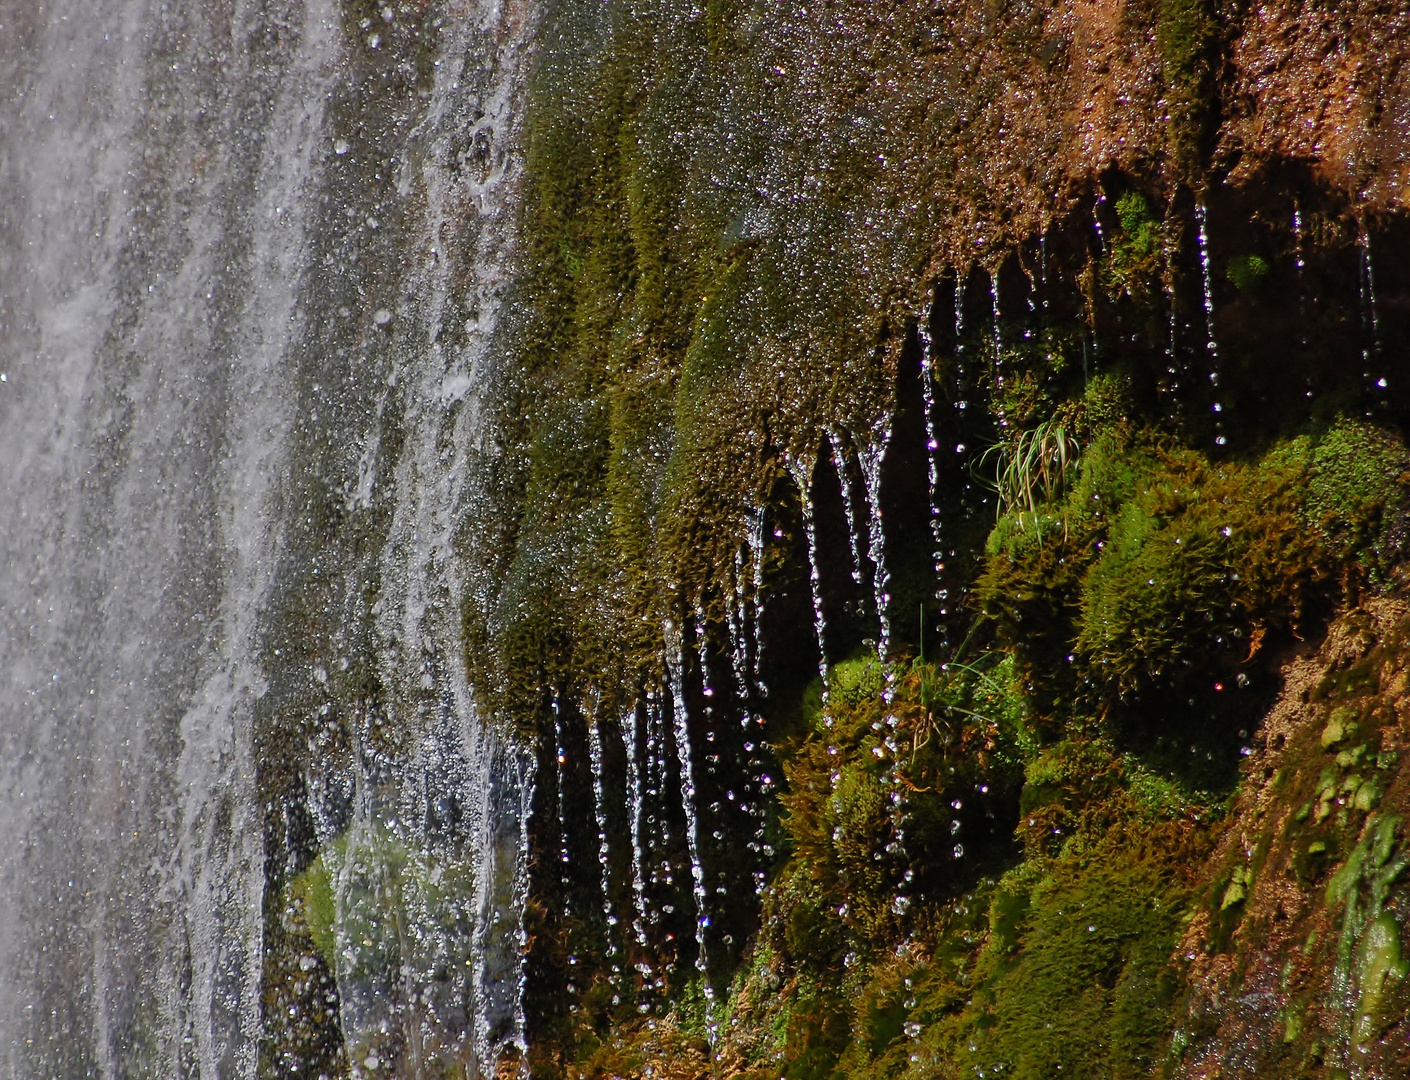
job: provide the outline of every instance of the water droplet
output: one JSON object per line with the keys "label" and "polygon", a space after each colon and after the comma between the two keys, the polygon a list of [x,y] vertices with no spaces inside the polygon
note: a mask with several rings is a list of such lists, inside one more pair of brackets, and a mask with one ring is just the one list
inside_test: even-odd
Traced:
{"label": "water droplet", "polygon": [[341,156],[345,155],[349,152],[350,146],[346,140],[339,138],[334,142],[334,151],[336,155]]}

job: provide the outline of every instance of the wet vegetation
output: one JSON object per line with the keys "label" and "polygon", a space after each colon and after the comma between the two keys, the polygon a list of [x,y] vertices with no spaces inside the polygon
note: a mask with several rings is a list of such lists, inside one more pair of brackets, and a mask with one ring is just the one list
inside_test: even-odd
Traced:
{"label": "wet vegetation", "polygon": [[[1406,219],[1373,164],[1344,172],[1249,125],[1264,103],[1295,114],[1296,92],[1253,77],[1247,58],[1300,16],[1192,0],[1077,9],[1059,4],[824,5],[814,12],[727,0],[695,6],[561,2],[546,11],[531,96],[518,280],[497,401],[496,501],[474,554],[500,583],[466,608],[467,656],[478,698],[537,753],[526,967],[527,1065],[533,1076],[964,1077],[1404,1074],[1393,1037],[1404,1014],[1397,676],[1410,509],[1403,355],[1410,342],[1410,279],[1382,253],[1406,241]],[[1386,39],[1393,16],[1361,8],[1346,17],[1344,49]]]}

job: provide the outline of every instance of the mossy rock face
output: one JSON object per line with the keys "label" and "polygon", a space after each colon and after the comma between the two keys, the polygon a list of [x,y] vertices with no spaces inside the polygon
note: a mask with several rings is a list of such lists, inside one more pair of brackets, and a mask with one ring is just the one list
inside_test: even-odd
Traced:
{"label": "mossy rock face", "polygon": [[[1223,842],[1210,861],[1203,902],[1178,949],[1191,959],[1174,1071],[1178,1076],[1238,1058],[1262,1076],[1297,1077],[1334,1068],[1397,1076],[1395,1039],[1405,1023],[1400,942],[1410,903],[1402,877],[1407,864],[1401,822],[1408,798],[1398,750],[1402,737],[1395,701],[1403,700],[1410,614],[1400,602],[1381,600],[1334,623],[1320,650],[1288,665],[1286,687],[1265,724],[1265,745],[1246,760],[1245,781]],[[1231,986],[1257,988],[1262,1004],[1256,1010],[1216,1004],[1215,995]],[[1328,676],[1358,669],[1370,674],[1339,689]]]}
{"label": "mossy rock face", "polygon": [[[734,895],[709,975],[741,1024],[735,1062],[760,1074],[890,1076],[1001,1065],[1036,1076],[1060,1045],[1094,1075],[1136,1075],[1154,1068],[1168,1019],[1170,921],[1125,922],[1115,896],[1173,911],[1198,893],[1219,949],[1257,922],[1266,854],[1232,853],[1199,886],[1160,884],[1212,840],[1289,651],[1320,635],[1332,611],[1401,585],[1410,527],[1394,401],[1375,381],[1399,339],[1365,340],[1375,314],[1354,286],[1376,215],[1306,176],[1304,144],[1285,191],[1274,150],[1234,167],[1222,129],[1249,101],[1239,35],[1260,33],[1267,13],[1191,0],[1129,5],[1095,32],[1089,13],[1054,4],[840,5],[805,12],[725,0],[698,5],[563,0],[546,7],[530,86],[520,245],[523,266],[500,328],[505,368],[495,395],[494,532],[465,615],[467,663],[479,702],[555,762],[558,709],[613,719],[680,693],[697,746],[704,814],[765,765],[787,790],[764,800],[769,857],[754,832],[706,825],[704,863],[769,877],[756,924],[753,893]],[[693,980],[684,839],[648,851],[676,890],[649,959],[683,960],[640,1018],[632,987],[558,985],[599,898],[568,919],[565,880],[538,863],[533,887],[535,1067],[555,1076],[582,1060],[629,1072],[659,1053],[695,1069],[704,993]],[[1306,888],[1320,887],[1358,843],[1353,831],[1395,799],[1375,712],[1319,719],[1316,774],[1285,779],[1298,827],[1286,868]],[[1321,706],[1360,709],[1379,675],[1354,663],[1308,691]],[[535,843],[556,845],[564,812],[544,793]],[[686,807],[658,781],[653,811],[680,834]],[[866,640],[887,642],[891,656],[843,659]],[[1070,919],[1073,903],[1103,912],[1096,932]],[[347,3],[349,33],[381,7]],[[1342,377],[1360,359],[1375,369],[1355,387]],[[740,951],[748,978],[726,987]],[[819,655],[834,666],[810,691]]]}
{"label": "mossy rock face", "polygon": [[1322,433],[1280,442],[1255,461],[1218,463],[1152,436],[1103,433],[1086,449],[1067,493],[1032,524],[1002,519],[992,538],[988,564],[975,593],[1028,674],[1028,683],[1045,696],[1034,707],[1059,721],[1076,697],[1138,733],[1150,732],[1209,746],[1228,745],[1227,726],[1257,707],[1242,700],[1268,682],[1260,653],[1316,629],[1342,585],[1335,577],[1353,554],[1357,575],[1385,580],[1382,546],[1395,545],[1394,524],[1404,497],[1404,445],[1397,437],[1371,425],[1341,420]]}

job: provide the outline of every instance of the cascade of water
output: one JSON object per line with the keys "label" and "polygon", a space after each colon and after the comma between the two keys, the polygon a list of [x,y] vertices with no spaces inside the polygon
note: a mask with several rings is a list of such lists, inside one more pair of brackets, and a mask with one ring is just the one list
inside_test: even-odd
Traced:
{"label": "cascade of water", "polygon": [[863,477],[867,501],[867,527],[868,551],[874,570],[873,585],[879,624],[878,655],[884,659],[889,656],[891,639],[890,599],[890,578],[885,557],[885,539],[882,525],[880,496],[882,464],[891,434],[890,424],[880,428],[871,444],[858,450],[858,461]]}
{"label": "cascade of water", "polygon": [[1224,446],[1227,441],[1224,431],[1220,381],[1221,377],[1221,365],[1216,333],[1213,281],[1207,225],[1207,207],[1201,196],[1195,204],[1198,248],[1202,279],[1203,302],[1206,315],[1207,345],[1209,356],[1209,379],[1213,395],[1212,408],[1214,413],[1215,445]]}
{"label": "cascade of water", "polygon": [[601,885],[604,920],[606,928],[606,955],[611,962],[615,973],[620,976],[621,970],[615,930],[618,920],[613,909],[611,883],[611,856],[608,839],[608,828],[604,788],[605,782],[601,737],[597,723],[590,721],[588,725],[589,748],[594,792],[594,814],[598,832],[598,851],[601,864]]}
{"label": "cascade of water", "polygon": [[695,933],[697,948],[696,967],[700,974],[706,1005],[706,1024],[712,1055],[718,1034],[718,1026],[715,1015],[715,992],[708,975],[708,931],[710,920],[704,869],[700,854],[699,827],[695,758],[690,736],[684,689],[684,654],[681,629],[669,620],[663,629],[667,652],[666,668],[671,690],[675,740],[681,776],[682,801],[687,823],[687,844],[691,867],[692,890],[696,908]]}
{"label": "cascade of water", "polygon": [[[0,502],[14,518],[0,534],[0,599],[47,615],[0,625],[0,684],[0,822],[11,836],[43,838],[0,851],[0,1042],[12,1075],[254,1077],[264,1042],[279,1070],[318,1066],[302,1034],[357,1050],[384,1031],[401,1032],[407,1057],[379,1062],[379,1073],[431,1073],[472,1056],[487,1074],[502,1047],[523,1044],[520,927],[532,766],[483,727],[467,688],[460,644],[470,571],[450,540],[475,497],[485,420],[476,398],[494,374],[493,336],[512,254],[519,119],[537,15],[480,0],[447,8],[416,86],[361,95],[369,58],[332,4],[156,7],[136,0],[55,0],[9,32],[0,55],[6,149],[0,294],[7,299],[0,353]],[[395,881],[403,899],[371,941],[397,964],[373,973],[372,945],[350,959],[278,929],[298,891],[342,874],[331,937],[347,940],[374,886]],[[306,723],[320,736],[353,727],[369,693],[383,731],[398,734],[396,755],[343,745],[329,762],[286,735]],[[455,145],[481,134],[493,167],[475,175],[453,163]],[[479,312],[475,330],[437,340],[459,302]],[[361,847],[379,856],[362,875],[340,865],[343,852]],[[362,222],[391,198],[406,212],[382,229]],[[456,879],[439,907],[426,884],[431,873]]]}

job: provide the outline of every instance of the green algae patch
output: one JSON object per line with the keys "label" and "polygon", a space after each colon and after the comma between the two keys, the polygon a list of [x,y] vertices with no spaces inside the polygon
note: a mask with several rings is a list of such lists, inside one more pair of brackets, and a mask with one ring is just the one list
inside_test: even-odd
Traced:
{"label": "green algae patch", "polygon": [[1356,962],[1357,1005],[1352,1034],[1353,1046],[1362,1047],[1380,1034],[1386,1023],[1384,1007],[1393,985],[1410,973],[1410,963],[1402,959],[1400,925],[1391,913],[1381,913],[1363,932]]}

